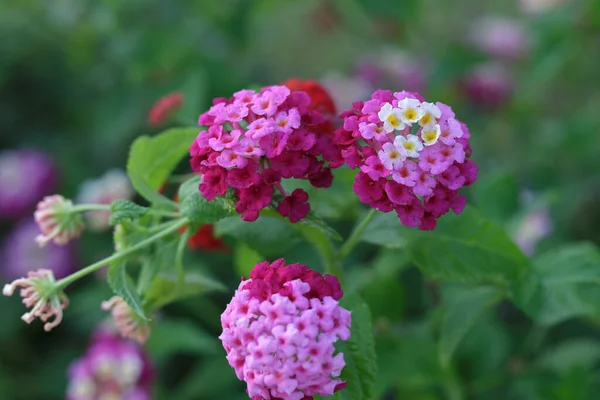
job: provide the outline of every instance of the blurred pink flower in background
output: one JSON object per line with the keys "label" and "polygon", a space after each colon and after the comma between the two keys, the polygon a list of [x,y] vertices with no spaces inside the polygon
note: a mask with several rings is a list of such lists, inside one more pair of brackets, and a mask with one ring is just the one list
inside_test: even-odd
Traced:
{"label": "blurred pink flower in background", "polygon": [[45,247],[41,247],[34,241],[39,232],[39,228],[33,219],[27,219],[22,221],[17,225],[13,229],[5,238],[0,249],[0,276],[3,281],[8,280],[13,280],[26,275],[28,271],[40,269],[45,269],[52,270],[57,279],[63,278],[73,271],[75,266],[74,259],[74,249],[71,244],[60,246],[54,243],[48,243]]}
{"label": "blurred pink flower in background", "polygon": [[494,109],[506,102],[511,94],[513,82],[510,74],[505,66],[497,62],[489,62],[474,66],[461,80],[459,84],[461,90],[472,104],[485,108]]}
{"label": "blurred pink flower in background", "polygon": [[154,377],[153,366],[141,347],[135,342],[121,338],[102,326],[93,336],[90,346],[82,357],[71,364],[68,371],[69,383],[66,396],[66,400],[89,400],[108,399],[131,400],[151,400],[151,388]]}
{"label": "blurred pink flower in background", "polygon": [[[356,76],[369,83],[373,90],[384,87],[394,90],[403,90],[419,92],[424,90],[426,77],[423,63],[413,55],[405,51],[391,47],[385,47],[378,52],[373,54],[367,55],[357,61],[356,70]],[[364,100],[362,97],[356,100]]]}
{"label": "blurred pink flower in background", "polygon": [[522,22],[518,20],[500,16],[487,16],[475,21],[470,28],[469,39],[474,46],[480,51],[492,57],[501,59],[514,60],[521,58],[526,54],[530,46],[530,38]]}
{"label": "blurred pink flower in background", "polygon": [[58,176],[53,160],[46,154],[33,149],[24,149],[20,150],[10,150],[0,152],[0,219],[17,219],[32,211],[36,204],[42,197],[51,193],[57,188]]}
{"label": "blurred pink flower in background", "polygon": [[513,239],[525,254],[530,256],[534,254],[538,243],[544,238],[551,234],[554,228],[550,213],[550,206],[545,202],[533,205],[535,199],[533,194],[529,191],[524,191],[521,195],[521,202],[529,209],[518,223],[512,234]]}
{"label": "blurred pink flower in background", "polygon": [[[135,193],[128,177],[125,172],[119,169],[111,169],[99,178],[86,180],[80,187],[77,203],[86,203],[109,204],[118,199],[132,199]],[[96,231],[102,231],[109,228],[110,211],[91,211],[84,214],[89,228]]]}

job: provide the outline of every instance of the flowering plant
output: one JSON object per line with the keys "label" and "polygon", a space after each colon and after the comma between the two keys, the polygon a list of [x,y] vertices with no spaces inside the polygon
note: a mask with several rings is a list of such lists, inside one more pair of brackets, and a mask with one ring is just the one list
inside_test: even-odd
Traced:
{"label": "flowering plant", "polygon": [[[107,322],[97,329],[87,353],[70,367],[67,399],[79,400],[100,398],[151,399],[152,382],[157,373],[143,346],[153,347],[153,337],[170,325],[163,312],[170,303],[214,295],[232,298],[220,312],[219,334],[208,338],[212,351],[217,337],[221,342],[220,359],[233,370],[227,372],[244,383],[245,395],[253,400],[334,398],[371,399],[378,393],[378,365],[375,338],[390,332],[381,316],[371,316],[368,279],[362,279],[361,270],[371,271],[385,281],[390,269],[396,274],[410,262],[421,270],[428,281],[424,284],[435,305],[439,300],[440,285],[447,283],[473,288],[454,298],[450,289],[442,295],[455,299],[439,311],[439,360],[442,371],[452,371],[455,350],[479,315],[506,299],[527,313],[553,304],[555,294],[543,290],[543,281],[502,228],[468,205],[462,189],[476,183],[478,168],[472,160],[471,133],[448,104],[425,100],[418,92],[376,90],[369,98],[353,99],[352,107],[337,114],[333,100],[317,82],[294,79],[278,85],[236,91],[230,98],[218,98],[198,117],[198,126],[171,128],[157,135],[140,137],[131,145],[126,176],[116,170],[84,186],[76,203],[59,195],[45,196],[33,215],[39,231],[34,241],[49,255],[66,248],[90,230],[114,229],[114,254],[73,272],[72,262],[63,256],[65,265],[14,275],[28,268],[12,268],[14,281],[4,286],[3,295],[19,294],[27,310],[21,318],[27,323],[40,319],[46,331],[61,329],[59,323],[69,319],[69,293],[71,284],[106,267],[106,281],[114,293],[96,305],[106,312]],[[219,257],[233,254],[239,282],[232,286],[218,272],[189,261],[192,252]],[[184,100],[180,93],[159,101],[151,113],[150,124],[165,124]],[[3,252],[7,261],[16,264],[22,239],[32,242],[31,228]],[[392,279],[389,290],[375,295],[390,304],[400,300]],[[293,244],[302,241],[314,247],[312,253],[292,253]],[[375,262],[360,269],[365,252],[379,252]],[[350,206],[357,221],[349,220],[335,210]],[[183,159],[189,166],[183,175],[175,173]],[[132,187],[141,199],[134,203]],[[465,303],[471,311],[463,316]]]}

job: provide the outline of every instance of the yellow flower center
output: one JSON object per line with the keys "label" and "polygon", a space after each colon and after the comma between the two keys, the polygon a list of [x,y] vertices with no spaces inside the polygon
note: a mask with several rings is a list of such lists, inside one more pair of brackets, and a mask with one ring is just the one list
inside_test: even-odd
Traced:
{"label": "yellow flower center", "polygon": [[435,140],[436,138],[436,132],[434,131],[425,131],[423,135],[423,139],[427,142],[431,142]]}
{"label": "yellow flower center", "polygon": [[423,125],[427,125],[427,124],[431,123],[432,119],[432,118],[431,114],[427,113],[420,119],[420,121]]}
{"label": "yellow flower center", "polygon": [[399,121],[395,114],[390,114],[387,119],[390,125],[394,126],[395,127],[399,125]]}
{"label": "yellow flower center", "polygon": [[407,120],[413,120],[415,119],[417,114],[416,115],[416,110],[412,109],[407,109],[405,112],[405,116]]}
{"label": "yellow flower center", "polygon": [[393,160],[397,159],[401,156],[400,155],[397,151],[394,150],[389,153],[389,158]]}
{"label": "yellow flower center", "polygon": [[406,150],[410,151],[414,150],[414,146],[415,146],[413,142],[405,142],[404,141],[403,146]]}

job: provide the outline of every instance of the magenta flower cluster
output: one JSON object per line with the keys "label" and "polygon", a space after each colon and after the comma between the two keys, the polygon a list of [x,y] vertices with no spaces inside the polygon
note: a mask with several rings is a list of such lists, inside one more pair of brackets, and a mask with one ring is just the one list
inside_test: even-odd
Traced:
{"label": "magenta flower cluster", "polygon": [[343,353],[335,354],[334,343],[338,340],[348,340],[350,333],[351,314],[337,303],[343,295],[337,278],[328,275],[324,277],[301,264],[285,265],[285,260],[280,259],[270,264],[266,262],[257,264],[251,273],[251,278],[241,282],[232,300],[221,317],[223,332],[220,337],[226,350],[229,363],[235,370],[238,378],[247,382],[247,392],[253,400],[272,399],[309,400],[315,395],[328,396],[345,387],[345,383],[337,378],[345,364]]}
{"label": "magenta flower cluster", "polygon": [[92,338],[92,342],[85,355],[71,365],[68,372],[69,378],[66,400],[75,400],[117,399],[126,400],[151,400],[151,387],[154,375],[152,365],[140,346],[136,343],[122,338],[102,326]]}
{"label": "magenta flower cluster", "polygon": [[468,159],[472,153],[469,143],[470,134],[465,124],[459,121],[450,107],[442,103],[428,103],[417,93],[377,90],[369,101],[353,103],[353,109],[341,113],[345,124],[334,133],[334,140],[348,166],[359,169],[353,188],[361,201],[382,212],[396,211],[403,225],[429,230],[435,227],[438,219],[451,209],[459,214],[465,206],[465,198],[456,191],[462,187],[472,184],[477,176],[477,166]]}
{"label": "magenta flower cluster", "polygon": [[279,191],[284,198],[278,205],[278,211],[293,222],[303,219],[310,209],[307,192],[298,188],[288,195],[281,185],[281,180],[290,178],[307,180],[314,186],[320,188],[329,187],[332,182],[331,168],[341,164],[336,152],[332,150],[332,137],[320,132],[318,126],[326,120],[322,114],[309,108],[311,99],[304,91],[291,91],[285,86],[264,87],[260,92],[245,89],[235,93],[231,99],[216,99],[213,106],[199,118],[199,124],[208,127],[199,133],[190,149],[192,170],[203,175],[199,188],[205,198],[209,200],[225,195],[229,188],[233,188],[236,198],[236,209],[247,222],[257,220],[259,211],[272,203],[275,192]]}

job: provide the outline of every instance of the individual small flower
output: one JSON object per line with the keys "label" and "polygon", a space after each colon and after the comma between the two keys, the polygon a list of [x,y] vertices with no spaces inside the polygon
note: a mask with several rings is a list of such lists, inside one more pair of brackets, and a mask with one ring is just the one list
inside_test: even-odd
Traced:
{"label": "individual small flower", "polygon": [[[126,173],[119,169],[111,169],[99,178],[85,181],[80,188],[76,203],[83,203],[104,204],[109,205],[114,201],[118,199],[132,199],[135,193],[128,177]],[[87,211],[84,215],[88,227],[95,231],[103,231],[109,229],[110,211]]]}
{"label": "individual small flower", "polygon": [[[406,137],[402,136],[396,136],[394,141],[394,145],[399,151],[403,158],[418,158],[420,153],[423,149],[423,144],[420,140],[416,135],[409,134]],[[425,130],[423,128],[422,132]]]}
{"label": "individual small flower", "polygon": [[400,110],[400,114],[402,119],[405,124],[410,125],[419,121],[425,113],[421,107],[421,103],[418,99],[408,98],[404,98],[398,102],[398,107]]}
{"label": "individual small flower", "polygon": [[[20,293],[24,305],[32,310],[22,315],[22,320],[29,324],[38,317],[44,324],[44,330],[49,331],[61,323],[63,316],[63,310],[68,306],[68,299],[64,293],[56,289],[56,283],[52,270],[40,269],[36,271],[29,271],[26,278],[15,279],[12,283],[4,285],[2,293],[6,296],[11,296],[17,288],[21,288]],[[51,322],[49,318],[53,318]]]}
{"label": "individual small flower", "polygon": [[68,371],[69,382],[66,395],[66,400],[99,400],[103,399],[136,400],[151,400],[151,388],[154,378],[153,366],[141,347],[136,343],[119,337],[102,326],[93,336],[90,346],[82,357],[71,364]]}
{"label": "individual small flower", "polygon": [[182,92],[175,92],[164,96],[157,101],[152,107],[148,115],[148,121],[149,125],[154,126],[161,125],[167,122],[173,113],[183,105],[184,96]]}
{"label": "individual small flower", "polygon": [[111,312],[115,324],[121,336],[124,338],[132,339],[141,344],[145,344],[150,335],[150,325],[148,321],[141,318],[121,297],[114,296],[107,301],[102,302],[101,306],[102,310]]}
{"label": "individual small flower", "polygon": [[[228,193],[236,199],[236,211],[247,221],[254,221],[262,209],[270,205],[277,207],[281,214],[287,216],[294,222],[304,218],[310,208],[308,199],[299,201],[297,196],[289,196],[280,183],[282,179],[306,179],[315,187],[329,187],[332,180],[331,169],[342,165],[341,156],[330,135],[324,135],[320,124],[329,120],[328,116],[317,110],[308,94],[299,90],[292,91],[285,86],[268,86],[257,92],[246,90],[235,93],[231,99],[216,100],[215,104],[199,118],[199,123],[207,127],[199,133],[190,150],[192,169],[203,176],[198,189],[208,201]],[[283,206],[279,206],[276,191],[283,196]],[[235,105],[235,117],[226,110]],[[299,206],[290,211],[289,204]]]}
{"label": "individual small flower", "polygon": [[[342,113],[343,126],[334,132],[334,142],[345,162],[352,169],[360,168],[352,188],[361,201],[382,212],[396,211],[402,224],[425,230],[433,229],[438,219],[450,210],[460,213],[464,207],[465,198],[456,192],[462,187],[472,184],[477,176],[477,167],[469,158],[472,152],[469,144],[470,134],[466,126],[455,118],[455,114],[449,106],[439,102],[435,104],[427,102],[417,93],[376,90],[368,101],[354,103],[353,108]],[[388,117],[394,109],[400,110],[400,118],[404,124],[402,129],[387,130],[385,126]],[[388,131],[385,135],[376,134],[380,130]]]}
{"label": "individual small flower", "polygon": [[5,238],[0,249],[0,277],[7,280],[13,280],[26,275],[31,270],[43,269],[53,271],[54,276],[58,279],[65,277],[75,269],[74,248],[69,244],[62,246],[51,243],[43,247],[36,244],[35,238],[39,233],[39,229],[33,218],[20,221],[8,234]]}
{"label": "individual small flower", "polygon": [[437,124],[424,125],[421,131],[421,137],[424,146],[431,146],[437,143],[439,137],[441,133],[440,126]]}
{"label": "individual small flower", "polygon": [[22,150],[9,150],[0,152],[0,219],[18,219],[31,211],[42,197],[51,193],[56,189],[58,174],[53,160],[45,153],[32,149],[24,149]]}
{"label": "individual small flower", "polygon": [[52,195],[44,198],[38,205],[34,215],[35,220],[42,233],[34,239],[41,247],[52,241],[58,245],[64,245],[74,239],[78,238],[84,227],[83,221],[81,217],[78,213],[72,211],[73,206],[72,202],[59,195]]}
{"label": "individual small flower", "polygon": [[238,379],[246,382],[248,396],[253,399],[310,399],[313,395],[328,396],[345,387],[345,383],[338,378],[345,365],[343,353],[335,354],[334,343],[339,340],[347,340],[350,335],[351,316],[349,311],[341,307],[338,302],[343,293],[336,277],[328,275],[323,276],[301,264],[285,265],[285,260],[279,259],[270,264],[265,261],[256,265],[250,275],[250,279],[242,281],[221,317],[223,332],[219,337],[226,351],[229,364],[234,368]]}
{"label": "individual small flower", "polygon": [[500,16],[488,16],[475,21],[470,30],[469,36],[472,43],[481,51],[491,56],[496,58],[512,60],[520,58],[527,53],[530,41],[524,26],[519,20],[509,18]]}
{"label": "individual small flower", "polygon": [[390,103],[386,103],[380,110],[377,115],[380,121],[383,122],[383,127],[386,132],[392,132],[396,130],[404,129],[406,123],[403,117],[403,110],[393,107]]}
{"label": "individual small flower", "polygon": [[507,101],[511,94],[512,90],[512,80],[508,72],[504,66],[498,63],[491,62],[477,65],[470,70],[468,74],[464,76],[460,84],[462,90],[471,103],[477,106],[490,109],[495,109]]}

